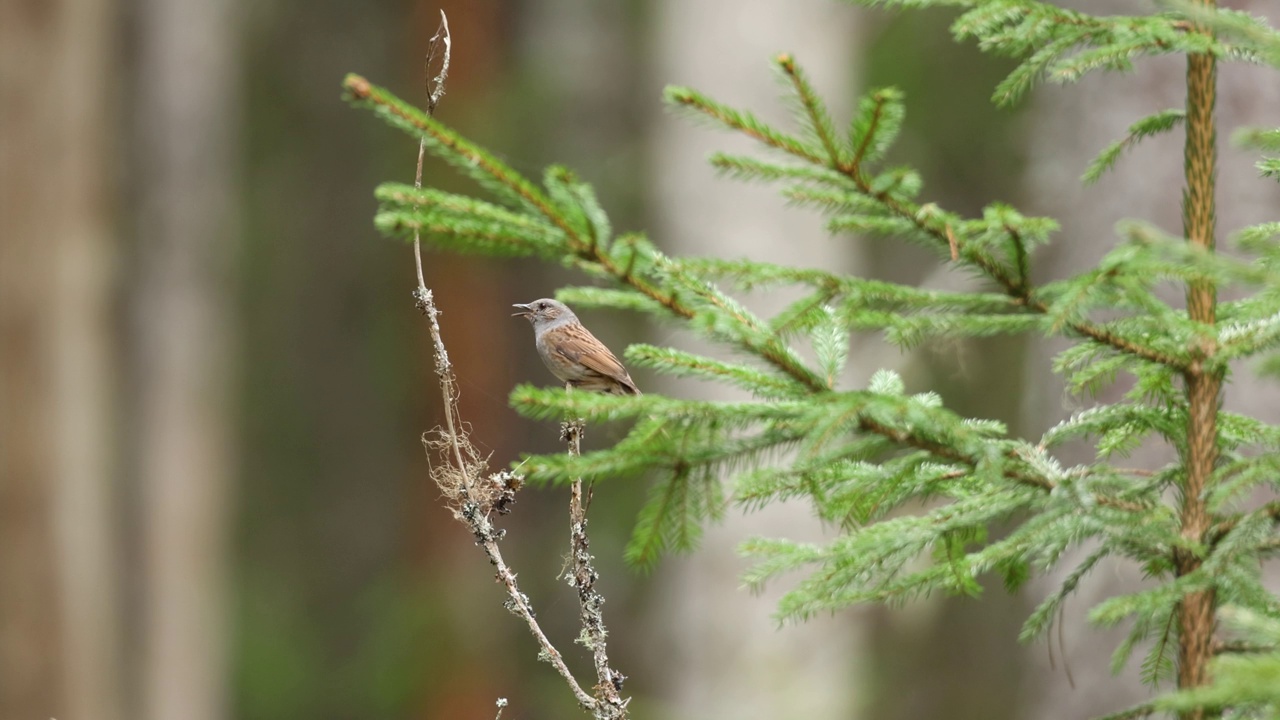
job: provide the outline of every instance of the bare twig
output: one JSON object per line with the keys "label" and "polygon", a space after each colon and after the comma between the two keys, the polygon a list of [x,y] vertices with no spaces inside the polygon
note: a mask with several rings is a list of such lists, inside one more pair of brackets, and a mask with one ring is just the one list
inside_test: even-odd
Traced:
{"label": "bare twig", "polygon": [[[595,717],[601,720],[619,720],[626,717],[629,700],[621,697],[621,690],[626,676],[610,667],[607,652],[607,631],[602,614],[603,596],[593,588],[598,577],[589,548],[586,513],[589,498],[584,498],[583,481],[578,477],[571,483],[570,516],[570,585],[576,589],[579,598],[582,633],[578,641],[591,651],[598,682],[594,689],[596,704]],[[568,444],[568,453],[573,456],[580,455],[580,444],[585,428],[584,421],[578,419],[561,425],[561,439]]]}
{"label": "bare twig", "polygon": [[[419,232],[415,227],[413,245],[418,284],[415,294],[419,309],[425,311],[424,298],[427,291],[423,270]],[[422,173],[426,144],[425,139],[421,139],[417,159],[417,168],[415,178],[415,189],[421,189],[422,179]]]}
{"label": "bare twig", "polygon": [[[428,99],[427,114],[432,115],[445,92],[445,88],[451,56],[451,38],[445,13],[441,10],[441,24],[435,35],[430,38],[425,63],[425,74],[428,79],[427,84]],[[414,253],[418,284],[415,294],[419,309],[425,311],[425,298],[428,291],[425,282],[422,262],[419,231],[414,229]],[[421,189],[426,142],[425,138],[420,140],[415,177],[414,189]],[[435,64],[438,54],[441,58],[440,71],[435,77],[431,79],[431,67]],[[441,55],[441,44],[444,48]]]}
{"label": "bare twig", "polygon": [[[425,64],[425,73],[428,78],[428,115],[432,115],[444,94],[449,68],[451,56],[451,38],[446,14],[441,10],[441,24],[436,33],[429,41]],[[432,68],[438,55],[441,59],[440,70],[435,78],[430,78]],[[439,51],[443,43],[443,53]]]}
{"label": "bare twig", "polygon": [[[508,595],[505,607],[524,620],[540,648],[539,658],[548,661],[564,679],[580,705],[598,718],[617,718],[622,716],[611,710],[600,714],[605,704],[595,699],[582,688],[536,620],[528,598],[519,588],[515,574],[505,562],[498,544],[506,532],[493,526],[491,515],[507,513],[523,478],[509,471],[487,473],[487,461],[468,439],[458,406],[457,384],[440,331],[438,310],[431,290],[426,287],[422,264],[419,233],[414,231],[414,252],[418,286],[414,293],[417,306],[428,319],[437,375],[445,417],[445,426],[423,436],[424,446],[441,454],[444,462],[432,468],[431,475],[441,490],[454,516],[468,527],[496,571],[495,575]],[[450,62],[451,40],[446,16],[442,10],[440,28],[430,41],[426,60],[427,76],[439,55],[441,72],[428,81],[428,115],[432,114],[443,96]],[[421,189],[426,140],[420,142],[415,177],[415,188]],[[507,701],[498,699],[496,720],[500,718]]]}

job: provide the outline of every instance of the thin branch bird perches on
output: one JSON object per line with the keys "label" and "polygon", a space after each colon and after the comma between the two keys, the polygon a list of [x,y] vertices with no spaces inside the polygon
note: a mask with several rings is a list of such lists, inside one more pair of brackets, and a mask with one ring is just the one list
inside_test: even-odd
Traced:
{"label": "thin branch bird perches on", "polygon": [[[421,258],[420,239],[415,231],[414,252],[418,285],[414,292],[416,305],[427,318],[446,423],[424,434],[422,440],[429,454],[436,453],[441,462],[431,466],[431,477],[439,487],[453,516],[467,526],[495,569],[497,581],[502,584],[508,596],[504,606],[525,621],[540,648],[539,657],[550,663],[565,681],[580,706],[598,720],[624,720],[629,700],[620,696],[624,675],[610,667],[606,651],[607,630],[602,617],[603,596],[593,587],[598,578],[590,551],[582,480],[576,479],[571,486],[570,515],[571,567],[570,584],[578,593],[582,630],[579,641],[591,651],[598,681],[591,695],[583,689],[537,621],[528,598],[519,588],[515,574],[504,560],[498,543],[506,533],[494,525],[492,516],[507,514],[523,479],[509,469],[489,474],[487,460],[471,442],[459,410],[457,382],[440,332],[439,313],[432,291],[426,285]],[[428,115],[433,113],[444,93],[452,50],[447,18],[442,10],[440,28],[430,41],[426,62],[428,78],[440,52],[440,72],[428,81]],[[584,426],[581,420],[562,426],[562,436],[571,455],[579,455]],[[419,143],[415,187],[421,189],[425,143]]]}

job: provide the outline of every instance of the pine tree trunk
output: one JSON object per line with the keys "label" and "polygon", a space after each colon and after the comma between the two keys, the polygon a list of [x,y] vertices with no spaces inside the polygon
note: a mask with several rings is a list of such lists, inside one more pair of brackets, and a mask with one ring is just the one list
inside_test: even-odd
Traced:
{"label": "pine tree trunk", "polygon": [[[744,568],[735,551],[736,544],[753,535],[817,540],[818,529],[809,506],[779,505],[746,517],[730,507],[723,524],[712,526],[694,555],[664,559],[655,579],[654,662],[649,668],[669,698],[672,718],[857,717],[863,639],[854,617],[845,613],[779,629],[772,618],[781,584],[761,597],[742,590],[739,576]],[[848,8],[817,2],[743,3],[726,0],[680,1],[660,3],[653,75],[666,83],[688,85],[787,126],[791,123],[768,64],[778,52],[791,51],[829,97],[847,99],[856,67],[855,16]],[[848,239],[830,239],[817,215],[788,209],[775,188],[731,182],[717,176],[704,160],[711,149],[742,149],[743,140],[664,113],[652,132],[653,194],[658,217],[650,235],[673,254],[754,259],[798,266],[851,270],[857,261]],[[663,390],[681,397],[708,397],[706,384],[689,382]],[[770,298],[768,309],[775,310],[784,299]],[[750,307],[765,309],[758,299]]]}
{"label": "pine tree trunk", "polygon": [[238,46],[232,0],[144,0],[138,9],[137,139],[137,262],[131,284],[130,399],[136,403],[132,454],[140,502],[143,601],[139,621],[142,638],[140,706],[135,716],[155,720],[218,720],[227,716],[227,607],[228,497],[233,469],[230,364],[232,356],[230,259],[237,242],[234,181],[238,122]]}
{"label": "pine tree trunk", "polygon": [[[1215,121],[1216,83],[1216,62],[1212,55],[1193,55],[1188,58],[1187,76],[1184,215],[1184,231],[1188,242],[1212,252],[1215,246],[1215,177],[1217,161]],[[1183,537],[1194,543],[1201,544],[1210,525],[1205,499],[1218,454],[1216,425],[1222,387],[1222,376],[1197,364],[1185,373],[1189,418],[1185,459],[1185,479],[1181,494],[1180,518]],[[1211,589],[1187,594],[1178,609],[1178,687],[1185,689],[1207,684],[1215,620],[1215,595]],[[1211,326],[1216,320],[1216,289],[1211,282],[1192,283],[1187,292],[1187,310],[1191,319]],[[1176,571],[1179,577],[1192,573],[1202,565],[1200,557],[1184,550],[1175,553]],[[1206,713],[1198,710],[1182,714],[1188,720],[1200,720]],[[1216,348],[1211,346],[1200,348],[1203,357],[1211,357]],[[1210,6],[1215,0],[1202,0]]]}
{"label": "pine tree trunk", "polygon": [[121,718],[118,564],[114,540],[114,411],[113,274],[118,247],[112,216],[112,95],[118,73],[111,20],[117,8],[111,0],[31,0],[0,3],[0,272],[0,718]]}

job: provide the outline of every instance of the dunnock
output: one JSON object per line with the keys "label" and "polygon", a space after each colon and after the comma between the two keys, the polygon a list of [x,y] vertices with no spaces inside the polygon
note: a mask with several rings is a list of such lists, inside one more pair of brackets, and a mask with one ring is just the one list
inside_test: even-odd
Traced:
{"label": "dunnock", "polygon": [[583,326],[574,313],[564,304],[552,299],[539,299],[527,304],[512,305],[522,311],[512,315],[526,317],[531,323],[535,332],[536,347],[544,363],[551,373],[569,387],[608,394],[641,395],[625,368],[612,352]]}

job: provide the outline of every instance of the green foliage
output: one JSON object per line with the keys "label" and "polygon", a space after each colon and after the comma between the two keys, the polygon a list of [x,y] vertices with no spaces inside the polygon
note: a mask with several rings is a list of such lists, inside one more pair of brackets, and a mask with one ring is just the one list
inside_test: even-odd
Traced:
{"label": "green foliage", "polygon": [[1216,41],[1212,36],[1185,32],[1185,17],[1174,13],[1145,16],[1093,16],[1047,3],[1030,0],[850,0],[856,4],[910,7],[947,6],[965,8],[951,27],[957,40],[976,40],[982,50],[1001,56],[1020,59],[1020,64],[996,89],[993,99],[998,105],[1011,105],[1037,84],[1045,80],[1061,83],[1075,82],[1087,73],[1098,70],[1123,71],[1132,69],[1133,60],[1140,57],[1178,53],[1211,52],[1226,57],[1253,53],[1265,41],[1260,39],[1232,45]]}
{"label": "green foliage", "polygon": [[1125,138],[1106,147],[1091,164],[1082,177],[1083,183],[1090,184],[1095,182],[1107,171],[1113,167],[1123,151],[1132,147],[1145,138],[1173,130],[1182,122],[1185,116],[1185,111],[1180,109],[1169,109],[1146,117],[1131,125]]}
{"label": "green foliage", "polygon": [[1234,9],[1207,6],[1195,0],[1163,0],[1162,4],[1180,16],[1212,31],[1220,50],[1220,56],[1265,64],[1280,68],[1280,32],[1270,26],[1265,19]]}
{"label": "green foliage", "polygon": [[[1093,269],[1040,284],[1032,281],[1035,252],[1056,234],[1059,223],[992,202],[979,217],[965,217],[924,200],[920,174],[884,163],[905,117],[905,99],[891,87],[861,97],[844,133],[791,55],[774,61],[799,126],[781,129],[688,88],[668,88],[665,98],[678,112],[756,141],[761,155],[715,154],[710,163],[728,178],[774,184],[788,201],[823,214],[831,231],[922,245],[937,258],[982,279],[974,292],[937,291],[830,271],[739,260],[669,257],[641,234],[616,236],[589,186],[559,166],[534,183],[434,121],[358,78],[347,79],[350,98],[415,136],[493,195],[489,201],[390,183],[378,188],[378,228],[403,238],[424,230],[428,243],[440,249],[555,260],[586,273],[595,285],[563,289],[558,297],[574,304],[639,312],[696,333],[732,359],[649,345],[632,345],[625,356],[633,366],[736,388],[746,399],[715,403],[657,396],[615,397],[520,386],[510,395],[513,408],[531,419],[633,422],[629,434],[613,447],[582,455],[525,456],[517,467],[534,483],[648,477],[652,485],[626,554],[636,564],[651,565],[664,552],[695,547],[703,527],[735,504],[748,511],[780,500],[801,499],[839,534],[826,545],[756,537],[741,546],[753,564],[745,580],[754,586],[801,573],[778,607],[780,618],[799,619],[869,601],[897,604],[936,593],[978,595],[992,575],[1011,591],[1065,564],[1069,570],[1024,622],[1022,641],[1043,637],[1083,579],[1113,558],[1139,565],[1150,579],[1142,591],[1105,599],[1089,611],[1093,622],[1129,628],[1113,657],[1117,669],[1140,651],[1143,677],[1154,685],[1174,675],[1181,608],[1188,594],[1209,591],[1262,650],[1215,663],[1216,684],[1116,714],[1118,718],[1203,706],[1275,714],[1277,682],[1280,605],[1260,581],[1259,563],[1279,548],[1280,503],[1253,500],[1280,488],[1280,428],[1188,397],[1190,378],[1229,379],[1247,359],[1280,374],[1280,221],[1244,228],[1232,238],[1239,254],[1219,254],[1140,222],[1121,223],[1115,245]],[[997,103],[1011,103],[1042,79],[1068,83],[1093,70],[1127,70],[1137,57],[1185,52],[1275,63],[1278,34],[1264,23],[1239,12],[1173,3],[1156,15],[1096,17],[1032,0],[861,0],[861,5],[960,6],[954,34],[1021,63],[996,90]],[[1115,400],[1095,402],[1036,438],[1019,438],[997,421],[958,415],[934,393],[909,394],[900,376],[880,370],[865,389],[845,387],[842,376],[854,332],[876,332],[905,349],[939,337],[972,338],[1008,334],[1062,337],[1071,342],[1053,361],[1072,392],[1085,396],[1124,383]],[[1141,119],[1092,163],[1084,179],[1093,182],[1134,143],[1188,123],[1183,110],[1165,110]],[[1187,497],[1193,425],[1212,413],[1216,463],[1201,495]],[[1190,287],[1227,291],[1212,323],[1165,299]],[[786,290],[799,299],[767,317],[751,311],[733,295],[744,290]],[[1178,453],[1164,468],[1131,468],[1118,462],[1146,441],[1163,443]],[[1236,141],[1267,153],[1280,152],[1280,130],[1245,130]],[[1096,460],[1065,467],[1054,453],[1086,442]],[[1208,526],[1189,530],[1185,507],[1203,501]],[[1280,160],[1268,156],[1259,167],[1280,178]]]}
{"label": "green foliage", "polygon": [[[1280,152],[1280,128],[1241,128],[1233,136],[1233,141],[1242,147],[1251,148],[1273,153]],[[1270,156],[1264,156],[1256,165],[1263,177],[1280,180],[1280,157]]]}

